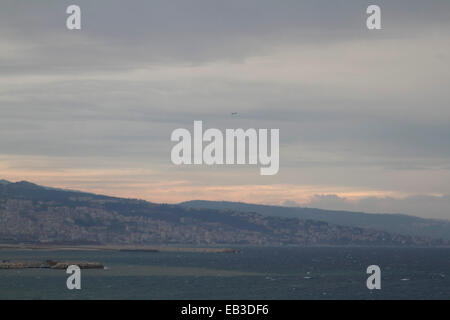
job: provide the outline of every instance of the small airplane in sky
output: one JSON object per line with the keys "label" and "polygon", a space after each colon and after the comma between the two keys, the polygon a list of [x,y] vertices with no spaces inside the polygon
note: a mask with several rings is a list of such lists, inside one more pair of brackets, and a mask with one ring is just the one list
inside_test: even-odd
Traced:
{"label": "small airplane in sky", "polygon": [[231,112],[232,117],[233,115],[237,115],[239,113],[235,112]]}

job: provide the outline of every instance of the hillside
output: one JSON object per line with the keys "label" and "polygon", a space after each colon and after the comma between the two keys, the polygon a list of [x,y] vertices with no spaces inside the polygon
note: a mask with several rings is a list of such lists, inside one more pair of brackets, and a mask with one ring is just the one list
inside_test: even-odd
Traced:
{"label": "hillside", "polygon": [[199,208],[205,208],[221,210],[232,210],[246,212],[255,212],[267,216],[271,216],[317,220],[335,224],[374,229],[395,233],[419,236],[439,237],[445,239],[450,240],[450,221],[433,219],[427,219],[401,214],[370,214],[359,212],[338,211],[299,207],[291,207],[273,206],[243,203],[239,202],[211,201],[196,200],[182,203],[179,204],[186,207]]}
{"label": "hillside", "polygon": [[225,210],[187,208],[182,206],[150,203],[142,200],[124,199],[74,191],[49,188],[23,181],[15,183],[0,183],[0,242],[7,243],[29,242],[52,243],[148,244],[188,244],[203,245],[236,244],[273,245],[277,244],[294,245],[430,245],[448,245],[448,242],[421,237],[406,236],[356,227],[340,226],[318,221],[266,216],[254,213]]}

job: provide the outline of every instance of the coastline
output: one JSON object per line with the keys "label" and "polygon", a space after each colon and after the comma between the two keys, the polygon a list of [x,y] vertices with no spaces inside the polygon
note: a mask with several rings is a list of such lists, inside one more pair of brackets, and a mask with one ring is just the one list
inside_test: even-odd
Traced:
{"label": "coastline", "polygon": [[59,245],[37,244],[0,244],[0,250],[35,250],[58,251],[106,251],[139,252],[180,252],[203,253],[238,253],[239,250],[232,248],[186,247],[158,246],[144,245],[140,246],[132,245]]}

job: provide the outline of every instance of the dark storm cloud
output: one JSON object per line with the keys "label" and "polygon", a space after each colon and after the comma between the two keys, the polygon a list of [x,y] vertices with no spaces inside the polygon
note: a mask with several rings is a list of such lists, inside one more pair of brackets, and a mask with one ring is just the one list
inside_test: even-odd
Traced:
{"label": "dark storm cloud", "polygon": [[[365,10],[369,1],[346,1],[250,0],[210,1],[206,0],[184,1],[128,1],[125,6],[124,1],[76,1],[82,7],[82,32],[71,32],[65,29],[65,9],[72,1],[3,1],[0,16],[0,40],[13,46],[14,52],[0,59],[1,73],[34,72],[77,72],[97,70],[119,70],[142,67],[157,63],[200,63],[218,60],[241,60],[251,56],[268,54],[273,47],[289,43],[318,43],[353,40],[367,36],[368,32],[365,27]],[[424,28],[448,26],[450,7],[448,1],[377,1],[383,8],[385,26],[390,32],[380,33],[371,37],[400,37],[423,32]]]}
{"label": "dark storm cloud", "polygon": [[[450,131],[447,120],[450,116],[450,67],[450,1],[376,1],[382,8],[382,30],[371,32],[365,28],[366,8],[372,1],[229,0],[225,1],[198,0],[188,1],[75,1],[82,8],[82,31],[70,31],[65,28],[66,8],[73,1],[46,1],[0,0],[0,153],[6,156],[67,158],[66,167],[77,167],[77,157],[99,169],[107,158],[110,167],[133,163],[137,167],[159,166],[168,180],[178,179],[180,172],[189,180],[205,184],[211,182],[211,176],[186,169],[169,170],[170,134],[177,127],[191,128],[193,120],[203,120],[206,127],[227,128],[279,128],[281,133],[281,172],[269,181],[250,174],[244,181],[250,183],[304,184],[402,193],[449,194]],[[224,184],[242,184],[242,175],[223,174],[226,169],[216,168]],[[230,117],[230,112],[238,112],[238,117]],[[19,170],[26,170],[27,162]]]}

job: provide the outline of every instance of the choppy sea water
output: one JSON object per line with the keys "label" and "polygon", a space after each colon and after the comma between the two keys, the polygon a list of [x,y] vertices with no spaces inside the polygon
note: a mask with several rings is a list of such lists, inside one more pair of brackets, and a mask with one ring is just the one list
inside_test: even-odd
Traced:
{"label": "choppy sea water", "polygon": [[[450,299],[450,248],[373,248],[351,247],[317,247],[313,248],[283,247],[267,248],[243,247],[238,254],[209,253],[81,251],[32,251],[0,250],[0,260],[43,261],[47,260],[98,261],[106,266],[107,270],[82,270],[81,290],[68,290],[66,286],[67,275],[64,270],[36,269],[0,270],[0,299]],[[381,267],[381,290],[368,290],[366,286],[366,267],[374,264]]]}

